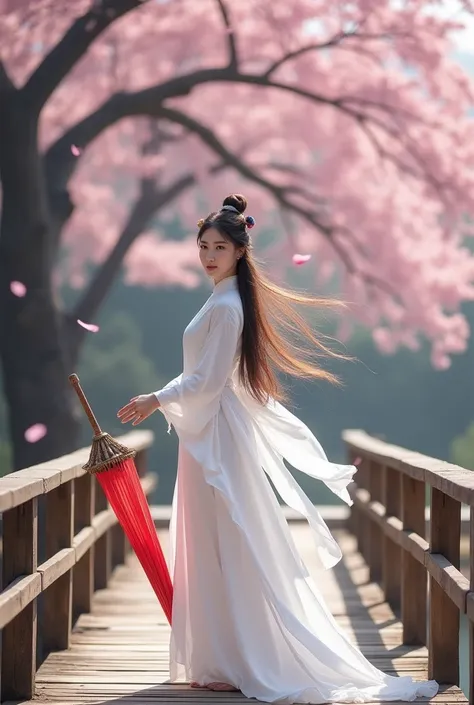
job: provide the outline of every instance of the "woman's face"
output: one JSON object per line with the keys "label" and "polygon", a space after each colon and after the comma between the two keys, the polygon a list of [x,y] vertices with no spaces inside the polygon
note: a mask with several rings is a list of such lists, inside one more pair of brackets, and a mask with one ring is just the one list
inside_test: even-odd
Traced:
{"label": "woman's face", "polygon": [[238,248],[230,241],[225,239],[223,235],[215,228],[209,228],[203,234],[201,238],[198,242],[200,258],[201,263],[207,274],[213,279],[215,284],[228,277],[236,274],[238,256],[242,254],[244,248]]}

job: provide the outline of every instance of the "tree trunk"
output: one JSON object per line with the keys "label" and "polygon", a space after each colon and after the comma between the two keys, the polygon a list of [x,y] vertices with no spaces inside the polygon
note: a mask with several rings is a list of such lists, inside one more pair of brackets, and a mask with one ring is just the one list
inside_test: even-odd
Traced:
{"label": "tree trunk", "polygon": [[[48,212],[42,165],[37,143],[37,116],[32,114],[23,94],[10,85],[10,89],[0,91],[2,106],[0,113],[0,171],[3,193],[3,206],[0,224],[0,353],[3,369],[4,388],[7,400],[15,470],[73,451],[78,442],[79,422],[68,380],[68,371],[61,339],[60,316],[55,304],[51,283],[54,254],[50,239]],[[48,431],[44,438],[35,443],[27,443],[24,432],[35,423],[44,423]],[[25,297],[14,296],[10,290],[11,281],[19,281],[27,287]]]}

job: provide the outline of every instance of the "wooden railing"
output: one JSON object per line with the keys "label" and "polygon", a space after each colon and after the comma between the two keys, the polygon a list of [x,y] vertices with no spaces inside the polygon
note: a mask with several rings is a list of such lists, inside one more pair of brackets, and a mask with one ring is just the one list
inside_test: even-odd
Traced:
{"label": "wooden railing", "polygon": [[[351,462],[357,462],[359,470],[350,489],[354,504],[351,512],[350,527],[357,539],[358,547],[369,567],[371,580],[381,583],[387,600],[400,614],[403,626],[403,640],[406,645],[426,644],[428,648],[428,676],[442,683],[459,685],[459,640],[460,614],[466,614],[469,621],[469,637],[470,703],[474,703],[474,637],[474,473],[448,463],[373,438],[362,431],[348,430],[343,435]],[[461,503],[470,506],[470,582],[460,571]],[[429,506],[429,523],[425,519],[426,501]]]}
{"label": "wooden railing", "polygon": [[[81,470],[88,457],[90,448],[84,448],[66,456],[0,478],[0,510],[3,520],[2,591],[0,595],[0,628],[2,632],[1,667],[1,700],[29,699],[34,695],[36,670],[49,652],[69,648],[72,625],[81,613],[90,611],[94,591],[106,587],[113,568],[124,561],[129,548],[127,540],[95,478]],[[156,476],[146,473],[146,450],[153,444],[153,432],[136,430],[119,438],[120,442],[137,450],[135,461],[144,491],[148,495],[156,486]]]}

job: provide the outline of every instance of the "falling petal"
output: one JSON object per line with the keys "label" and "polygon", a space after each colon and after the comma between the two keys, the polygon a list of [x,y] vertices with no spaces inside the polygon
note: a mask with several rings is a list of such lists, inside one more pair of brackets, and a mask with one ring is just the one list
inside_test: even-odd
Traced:
{"label": "falling petal", "polygon": [[294,265],[301,265],[305,263],[311,259],[311,255],[294,254],[292,258],[292,261]]}
{"label": "falling petal", "polygon": [[95,324],[87,323],[84,322],[78,319],[77,318],[77,323],[85,329],[91,332],[95,333],[99,331],[99,326]]}
{"label": "falling petal", "polygon": [[18,297],[22,297],[26,295],[27,289],[26,287],[22,282],[18,281],[11,281],[10,285],[10,289],[13,294]]}
{"label": "falling petal", "polygon": [[356,457],[352,464],[355,466],[358,466],[362,462],[362,458],[360,457]]}
{"label": "falling petal", "polygon": [[47,433],[47,429],[45,425],[41,423],[38,423],[33,425],[26,430],[24,434],[25,440],[30,443],[35,443],[42,439]]}
{"label": "falling petal", "polygon": [[78,156],[80,155],[80,150],[75,144],[71,145],[71,151],[73,155],[77,157]]}

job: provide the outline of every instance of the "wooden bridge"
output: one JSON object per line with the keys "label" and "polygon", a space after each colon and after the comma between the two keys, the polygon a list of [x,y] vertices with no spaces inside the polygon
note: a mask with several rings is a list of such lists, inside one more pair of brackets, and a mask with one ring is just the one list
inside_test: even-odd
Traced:
{"label": "wooden bridge", "polygon": [[[81,470],[89,451],[85,450],[0,478],[0,511],[3,517],[3,590],[0,594],[1,661],[0,680],[2,703],[36,702],[61,704],[110,703],[117,705],[144,705],[151,702],[213,704],[250,702],[239,693],[216,693],[191,689],[188,684],[169,684],[167,668],[169,627],[153,593],[95,479]],[[474,704],[474,586],[474,541],[468,538],[474,535],[474,473],[370,437],[358,430],[344,433],[349,456],[361,468],[351,489],[355,504],[347,517],[329,518],[327,522],[343,548],[344,560],[318,582],[337,620],[376,667],[393,674],[413,675],[416,679],[435,678],[442,684],[436,703],[468,702],[459,687],[459,615],[466,615],[469,625],[470,702]],[[156,487],[156,476],[146,470],[146,451],[153,441],[150,431],[134,431],[119,440],[137,449],[137,467],[147,495]],[[310,571],[313,567],[312,539],[307,525],[288,515],[295,540]],[[167,550],[166,512],[153,509],[163,547]],[[468,543],[469,566],[461,573],[461,545]]]}

